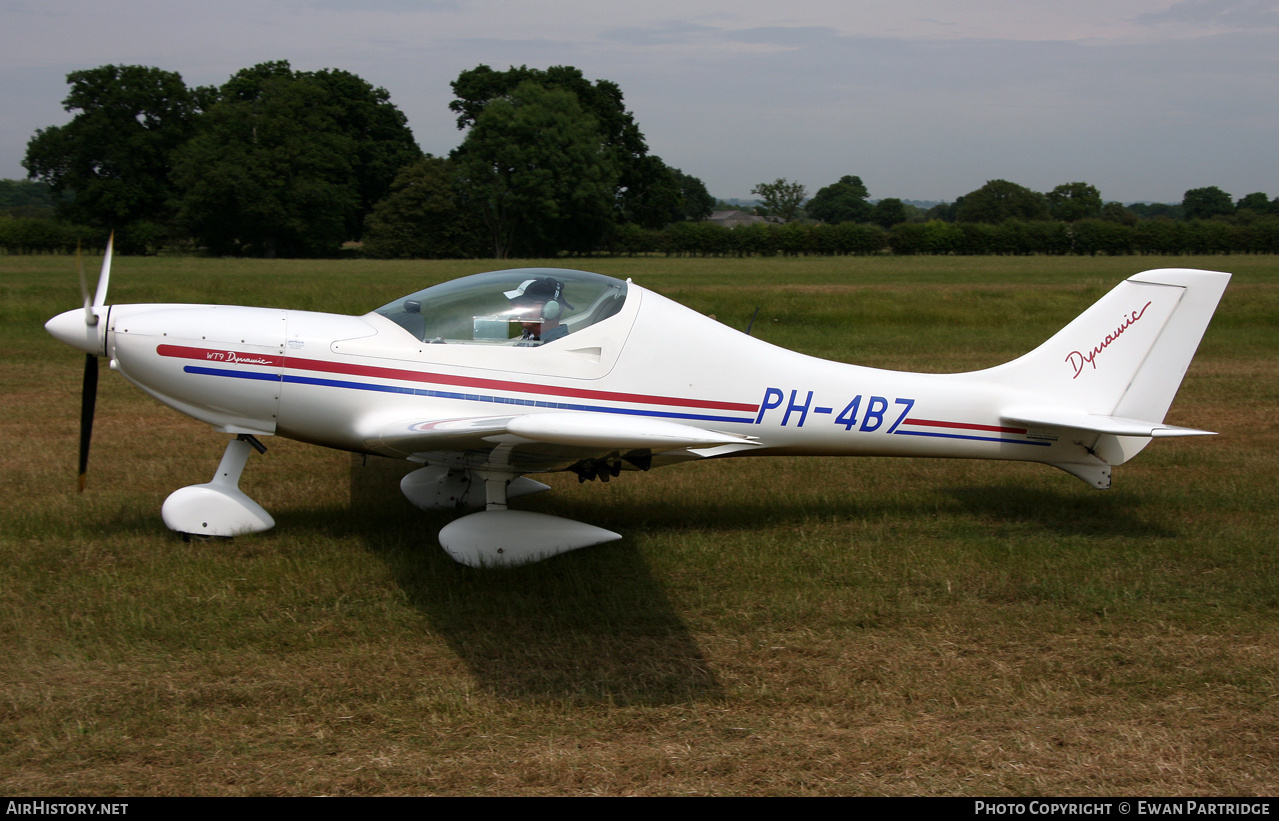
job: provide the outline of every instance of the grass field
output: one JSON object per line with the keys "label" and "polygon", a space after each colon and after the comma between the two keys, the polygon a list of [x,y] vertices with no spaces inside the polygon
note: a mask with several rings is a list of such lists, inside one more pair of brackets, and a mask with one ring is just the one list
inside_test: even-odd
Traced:
{"label": "grass field", "polygon": [[[276,530],[231,541],[184,542],[163,527],[158,510],[169,491],[211,477],[226,438],[163,407],[103,368],[88,491],[74,493],[81,355],[48,338],[40,324],[81,301],[71,258],[0,256],[0,378],[4,451],[0,524],[0,795],[415,795],[419,794],[788,795],[1273,795],[1279,792],[1279,417],[1279,257],[1078,258],[600,259],[580,265],[648,286],[739,328],[760,308],[754,334],[806,353],[882,367],[941,372],[990,366],[1032,349],[1122,278],[1150,267],[1206,267],[1236,274],[1169,416],[1170,423],[1220,431],[1221,436],[1159,441],[1115,473],[1115,489],[1101,493],[1048,466],[931,460],[771,459],[711,462],[623,476],[606,485],[552,475],[553,491],[515,504],[618,530],[625,539],[512,571],[474,571],[452,563],[434,540],[447,518],[417,512],[395,487],[408,466],[269,439],[267,456],[252,458],[241,486],[276,516]],[[426,284],[496,266],[472,262],[327,262],[118,258],[110,302],[220,302],[361,313]]]}

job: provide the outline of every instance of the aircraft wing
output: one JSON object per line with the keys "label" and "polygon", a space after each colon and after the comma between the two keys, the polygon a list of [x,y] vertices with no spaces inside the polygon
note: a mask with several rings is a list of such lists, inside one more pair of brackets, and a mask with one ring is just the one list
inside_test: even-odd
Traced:
{"label": "aircraft wing", "polygon": [[648,449],[656,452],[669,450],[702,448],[734,444],[753,445],[753,440],[735,435],[646,417],[630,417],[623,419],[609,414],[587,413],[545,413],[516,417],[507,426],[508,432],[537,441],[567,445],[624,449]]}
{"label": "aircraft wing", "polygon": [[378,450],[390,450],[407,456],[445,451],[483,451],[501,447],[538,446],[544,453],[548,446],[564,448],[564,456],[575,458],[583,454],[646,450],[653,453],[684,449],[691,450],[731,446],[746,448],[756,446],[752,438],[652,418],[584,412],[548,412],[544,413],[467,418],[399,420],[384,424],[375,424],[364,435],[366,443]]}

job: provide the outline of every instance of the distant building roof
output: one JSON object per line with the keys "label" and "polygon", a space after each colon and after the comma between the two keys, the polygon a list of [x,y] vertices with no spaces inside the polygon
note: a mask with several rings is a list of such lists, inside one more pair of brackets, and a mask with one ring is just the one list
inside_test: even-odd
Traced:
{"label": "distant building roof", "polygon": [[736,226],[772,221],[764,217],[756,216],[740,210],[722,210],[712,212],[711,216],[705,221],[727,227],[738,227]]}

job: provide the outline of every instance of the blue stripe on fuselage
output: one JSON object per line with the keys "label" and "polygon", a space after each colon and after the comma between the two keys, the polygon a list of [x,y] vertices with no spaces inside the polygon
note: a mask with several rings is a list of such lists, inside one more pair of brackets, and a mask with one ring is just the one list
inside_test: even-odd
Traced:
{"label": "blue stripe on fuselage", "polygon": [[194,366],[184,366],[184,372],[203,375],[249,379],[282,381],[288,383],[448,399],[555,409],[692,420],[698,421],[752,424],[755,417],[733,417],[686,413],[593,406],[568,403],[426,389],[299,376],[287,374],[261,373]]}
{"label": "blue stripe on fuselage", "polygon": [[993,437],[917,431],[904,431],[899,429],[893,432],[893,435],[913,436],[935,438],[945,438],[989,442],[1043,446],[1050,446],[1052,442],[1046,442],[1030,440],[1015,440]]}

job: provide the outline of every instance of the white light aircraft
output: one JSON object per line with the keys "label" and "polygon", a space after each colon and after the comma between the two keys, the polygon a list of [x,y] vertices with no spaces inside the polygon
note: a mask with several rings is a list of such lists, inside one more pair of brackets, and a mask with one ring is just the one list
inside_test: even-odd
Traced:
{"label": "white light aircraft", "polygon": [[82,307],[50,319],[45,328],[59,340],[86,353],[80,461],[83,488],[99,358],[160,402],[232,436],[212,481],[179,489],[162,505],[163,522],[183,534],[229,536],[272,528],[273,518],[238,488],[240,475],[260,436],[276,435],[332,448],[404,459],[419,465],[400,483],[405,497],[422,509],[484,507],[447,525],[438,538],[453,559],[471,566],[517,565],[619,538],[617,533],[558,517],[508,509],[508,499],[548,488],[526,475],[570,470],[583,481],[692,460],[729,456],[816,455],[948,457],[1034,461],[1057,467],[1098,488],[1110,487],[1112,468],[1131,459],[1154,438],[1210,433],[1164,424],[1165,415],[1231,275],[1186,269],[1153,270],[1128,278],[1037,349],[1007,364],[971,373],[929,374],[886,371],[821,360],[769,345],[630,282],[581,271],[529,268],[483,273],[427,288],[360,317],[268,308],[173,304],[106,305],[111,253],[109,245],[95,296]]}

